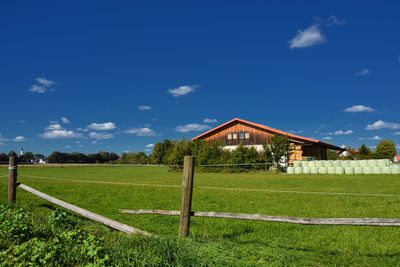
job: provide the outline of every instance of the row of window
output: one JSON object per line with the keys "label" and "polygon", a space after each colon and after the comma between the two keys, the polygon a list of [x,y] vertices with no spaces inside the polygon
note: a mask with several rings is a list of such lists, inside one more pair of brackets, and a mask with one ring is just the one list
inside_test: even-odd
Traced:
{"label": "row of window", "polygon": [[237,133],[230,133],[227,135],[227,139],[230,140],[235,139],[233,140],[238,139],[248,139],[250,138],[250,134],[247,132],[241,132]]}

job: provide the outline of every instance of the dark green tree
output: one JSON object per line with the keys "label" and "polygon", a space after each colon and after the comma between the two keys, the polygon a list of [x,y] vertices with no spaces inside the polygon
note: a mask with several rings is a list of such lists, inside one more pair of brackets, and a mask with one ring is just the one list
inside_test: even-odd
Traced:
{"label": "dark green tree", "polygon": [[287,136],[281,135],[275,135],[270,138],[264,146],[264,151],[265,161],[277,165],[277,166],[283,161],[287,162],[289,160],[291,152],[291,145],[289,140]]}
{"label": "dark green tree", "polygon": [[376,148],[376,150],[374,154],[374,158],[379,159],[388,159],[392,160],[396,155],[397,153],[395,145],[393,141],[391,140],[383,140],[379,142]]}
{"label": "dark green tree", "polygon": [[169,140],[163,140],[165,141],[155,144],[153,151],[150,157],[151,162],[154,164],[167,164],[167,160],[174,147],[174,142],[173,142]]}
{"label": "dark green tree", "polygon": [[358,158],[361,159],[370,159],[372,155],[372,153],[370,149],[364,144],[362,144],[359,149],[358,152]]}

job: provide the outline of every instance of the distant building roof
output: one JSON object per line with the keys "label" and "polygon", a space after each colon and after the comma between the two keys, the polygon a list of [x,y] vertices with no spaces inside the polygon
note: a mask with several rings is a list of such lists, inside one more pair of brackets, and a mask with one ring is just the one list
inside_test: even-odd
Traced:
{"label": "distant building roof", "polygon": [[293,134],[264,125],[252,122],[238,118],[235,118],[231,120],[218,126],[203,133],[193,138],[192,139],[192,140],[196,140],[201,139],[206,136],[211,134],[216,131],[230,124],[237,122],[253,126],[254,127],[274,133],[274,134],[278,134],[287,136],[295,139],[304,141],[310,143],[317,143],[327,147],[331,149],[340,150],[345,150],[347,149],[343,148],[330,144],[322,142],[319,140],[305,137]]}
{"label": "distant building roof", "polygon": [[399,155],[395,156],[395,157],[397,161],[400,161],[400,155]]}

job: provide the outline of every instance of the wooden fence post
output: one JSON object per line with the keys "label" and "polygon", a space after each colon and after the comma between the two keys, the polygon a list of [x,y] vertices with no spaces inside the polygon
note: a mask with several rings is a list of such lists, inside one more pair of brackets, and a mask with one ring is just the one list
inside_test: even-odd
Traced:
{"label": "wooden fence post", "polygon": [[184,159],[183,180],[182,181],[182,192],[181,209],[180,213],[179,236],[182,237],[187,237],[189,234],[190,222],[191,210],[192,198],[193,184],[194,172],[194,168],[195,156],[185,156]]}
{"label": "wooden fence post", "polygon": [[16,202],[16,197],[17,177],[17,160],[14,156],[10,156],[9,160],[9,164],[8,171],[9,169],[8,182],[8,202],[12,204],[15,204]]}

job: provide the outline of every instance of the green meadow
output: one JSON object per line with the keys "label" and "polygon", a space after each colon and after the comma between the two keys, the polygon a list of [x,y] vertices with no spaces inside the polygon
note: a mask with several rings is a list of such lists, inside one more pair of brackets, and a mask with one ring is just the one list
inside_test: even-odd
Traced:
{"label": "green meadow", "polygon": [[[190,239],[177,242],[185,242],[203,265],[253,266],[396,266],[400,261],[400,228],[392,227],[330,226],[304,225],[192,217],[191,222]],[[303,217],[359,217],[400,218],[400,175],[292,175],[261,172],[237,173],[208,173],[196,172],[193,195],[193,211],[213,211]],[[154,209],[179,210],[180,205],[182,173],[168,172],[165,167],[95,166],[53,167],[21,167],[18,171],[20,182],[50,195],[113,219],[152,233],[162,238],[176,239],[179,217],[156,215],[131,215],[118,213],[118,209]],[[137,244],[137,237],[128,237],[98,224],[83,220],[83,224],[105,240],[107,247],[124,251],[131,245]],[[24,208],[39,216],[46,216],[54,206],[18,188],[17,195],[17,206]],[[0,167],[0,204],[6,204],[7,194],[7,167]],[[115,265],[124,265],[127,256],[122,252],[117,252],[120,261]],[[147,240],[148,244],[157,244],[156,241]]]}

